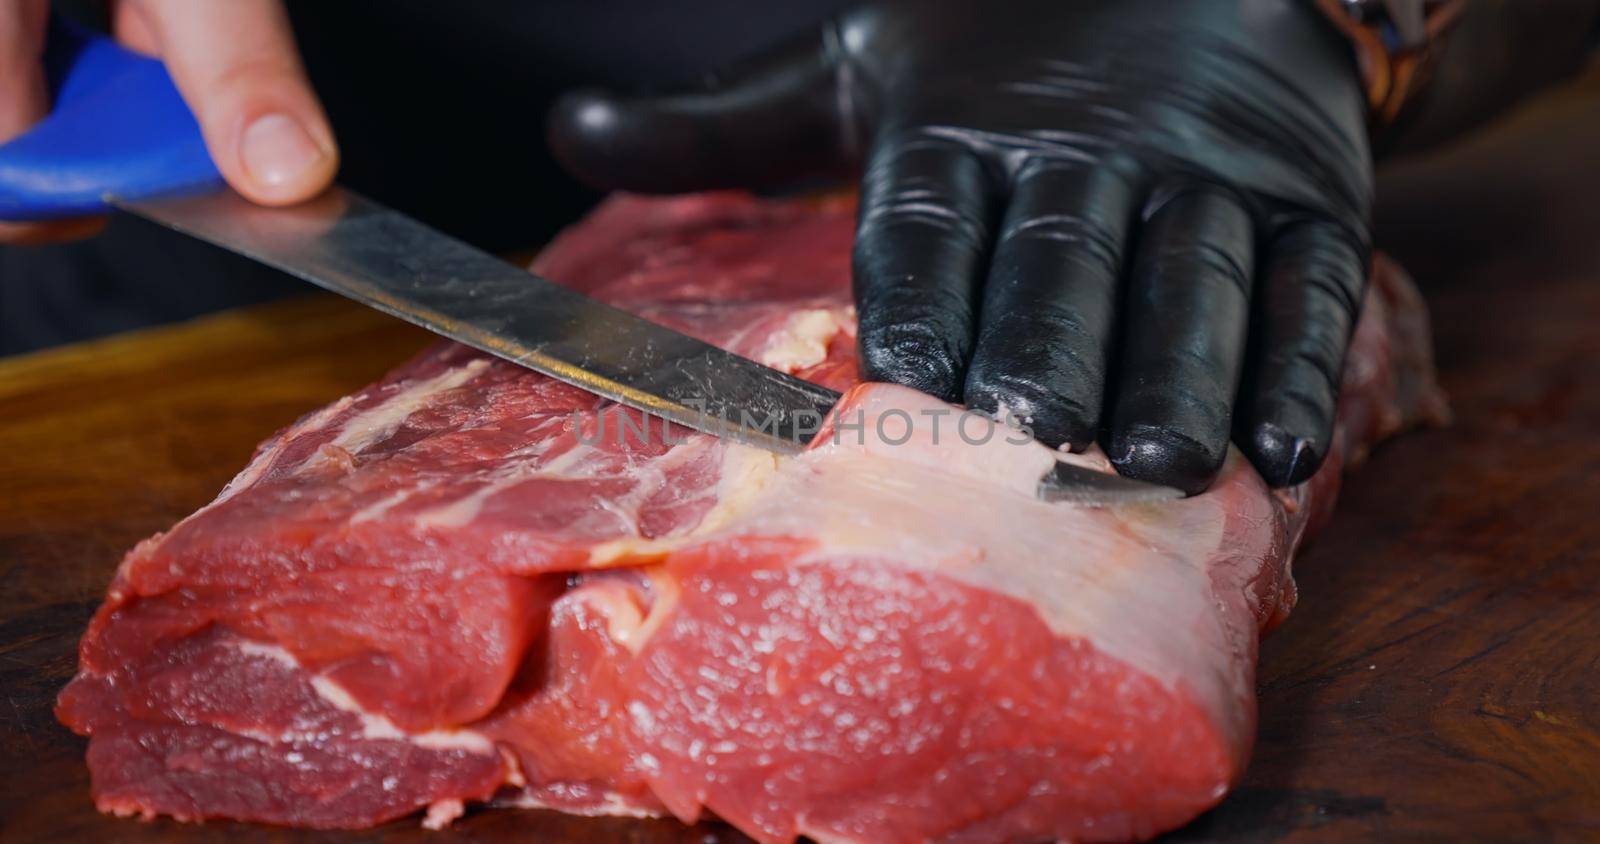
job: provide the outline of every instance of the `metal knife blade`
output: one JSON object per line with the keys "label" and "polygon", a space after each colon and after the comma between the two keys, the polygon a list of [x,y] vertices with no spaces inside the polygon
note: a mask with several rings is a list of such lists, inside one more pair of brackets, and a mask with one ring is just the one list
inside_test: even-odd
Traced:
{"label": "metal knife blade", "polygon": [[[344,188],[335,187],[310,202],[276,209],[254,205],[230,190],[141,201],[111,200],[117,207],[256,260],[457,341],[689,428],[781,453],[797,453],[812,439],[840,394],[604,304],[543,279]],[[1179,491],[1060,463],[1040,484],[1040,497],[1088,505],[1181,498]]]}
{"label": "metal knife blade", "polygon": [[1042,500],[1092,506],[1120,504],[1153,503],[1184,498],[1182,491],[1171,487],[1145,482],[1058,461],[1042,479],[1038,488],[1038,495]]}
{"label": "metal knife blade", "polygon": [[731,437],[781,454],[802,450],[840,394],[596,301],[538,277],[353,192],[336,187],[308,203],[282,208],[260,208],[230,190],[160,200],[117,203],[120,208],[251,258],[455,340],[644,411],[716,436]]}

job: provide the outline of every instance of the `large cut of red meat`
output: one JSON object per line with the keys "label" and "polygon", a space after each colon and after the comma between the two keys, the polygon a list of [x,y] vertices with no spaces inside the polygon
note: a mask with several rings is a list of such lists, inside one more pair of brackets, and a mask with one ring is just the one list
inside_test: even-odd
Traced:
{"label": "large cut of red meat", "polygon": [[964,437],[938,402],[900,387],[857,384],[848,279],[853,210],[848,199],[773,202],[728,194],[658,200],[615,198],[548,249],[537,269],[571,287],[849,394],[817,448],[787,459],[653,423],[577,389],[451,344],[438,345],[368,388],[309,415],[268,441],[213,503],[128,554],[81,645],[80,673],[59,699],[60,720],[88,737],[96,803],[110,813],[249,820],[313,827],[361,827],[426,809],[428,823],[446,823],[474,800],[578,812],[720,816],[761,841],[883,842],[1134,838],[1178,826],[1218,801],[1242,772],[1253,738],[1257,641],[1294,603],[1289,557],[1331,505],[1342,465],[1376,439],[1441,411],[1428,362],[1425,318],[1414,293],[1396,269],[1380,262],[1347,369],[1338,450],[1308,485],[1274,494],[1236,454],[1210,493],[1171,504],[1089,508],[1035,501],[1032,486],[1056,458],[1079,460],[968,421]]}

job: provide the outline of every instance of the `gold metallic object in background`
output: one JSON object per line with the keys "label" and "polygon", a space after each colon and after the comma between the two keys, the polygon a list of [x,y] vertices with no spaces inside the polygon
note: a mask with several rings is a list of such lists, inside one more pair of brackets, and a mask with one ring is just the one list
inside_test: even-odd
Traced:
{"label": "gold metallic object in background", "polygon": [[1393,124],[1425,86],[1441,40],[1459,18],[1468,0],[1315,0],[1316,5],[1353,44],[1374,125],[1381,127]]}

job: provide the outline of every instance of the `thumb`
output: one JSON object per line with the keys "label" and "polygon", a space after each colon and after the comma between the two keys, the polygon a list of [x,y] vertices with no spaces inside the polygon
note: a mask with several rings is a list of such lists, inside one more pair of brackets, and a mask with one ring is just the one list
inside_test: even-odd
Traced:
{"label": "thumb", "polygon": [[702,89],[657,96],[629,97],[596,90],[573,91],[557,101],[549,120],[548,137],[553,153],[570,172],[596,187],[651,192],[668,192],[731,187],[767,187],[833,170],[854,152],[848,116],[843,113],[836,39],[810,34],[731,72],[711,78]]}
{"label": "thumb", "polygon": [[225,4],[205,0],[127,0],[117,6],[117,34],[132,47],[159,54],[199,123],[211,156],[227,182],[248,199],[266,205],[291,204],[314,196],[331,182],[338,166],[338,153],[328,121],[307,81],[281,0],[231,0]]}

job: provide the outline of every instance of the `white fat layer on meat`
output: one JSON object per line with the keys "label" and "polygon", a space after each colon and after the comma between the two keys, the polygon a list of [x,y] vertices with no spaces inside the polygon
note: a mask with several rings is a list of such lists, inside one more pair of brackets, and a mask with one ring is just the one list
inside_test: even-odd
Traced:
{"label": "white fat layer on meat", "polygon": [[403,740],[427,749],[455,749],[487,754],[494,752],[494,744],[482,734],[470,730],[448,729],[413,733],[402,730],[384,715],[367,711],[337,682],[323,675],[312,676],[311,684],[321,698],[336,708],[355,714],[362,720],[365,738]]}
{"label": "white fat layer on meat", "polygon": [[811,827],[809,819],[802,815],[796,819],[796,834],[817,844],[859,844],[860,839],[854,836],[834,834],[824,830],[818,830]]}
{"label": "white fat layer on meat", "polygon": [[455,500],[420,514],[414,520],[418,526],[440,528],[459,527],[469,524],[476,518],[491,497],[524,482],[542,477],[557,480],[568,480],[592,476],[583,466],[586,461],[605,456],[601,451],[579,442],[558,456],[541,464],[537,458],[509,460],[497,467],[481,486]]}
{"label": "white fat layer on meat", "polygon": [[296,658],[285,649],[279,646],[262,643],[250,640],[239,639],[231,642],[232,646],[243,653],[268,658],[290,669],[299,670],[301,667]]}
{"label": "white fat layer on meat", "polygon": [[513,787],[522,787],[526,785],[526,778],[519,758],[513,750],[503,745],[499,745],[498,749],[500,753],[505,772],[504,784]]}
{"label": "white fat layer on meat", "polygon": [[784,328],[770,339],[760,357],[760,362],[770,367],[791,373],[822,363],[826,359],[829,342],[846,326],[845,316],[836,309],[817,308],[798,311],[789,316]]}
{"label": "white fat layer on meat", "polygon": [[[750,501],[777,471],[780,461],[778,456],[763,450],[727,441],[719,443],[713,439],[696,437],[703,447],[719,447],[723,449],[721,469],[716,487],[715,503],[699,522],[689,529],[667,536],[650,539],[635,536],[618,539],[594,545],[589,551],[589,564],[593,567],[605,567],[630,558],[660,555],[684,546],[696,538],[713,532],[723,527],[746,507]],[[688,448],[687,444],[676,447],[675,452]]]}
{"label": "white fat layer on meat", "polygon": [[436,831],[444,829],[465,813],[465,803],[456,797],[432,802],[428,807],[422,821],[422,826],[427,829]]}
{"label": "white fat layer on meat", "polygon": [[[455,729],[434,730],[418,733],[402,730],[385,716],[367,711],[338,682],[319,674],[310,676],[310,685],[323,700],[338,709],[357,715],[363,726],[363,738],[374,740],[403,740],[427,749],[444,750],[464,750],[484,754],[496,752],[493,742],[476,731]],[[228,642],[231,646],[244,653],[273,660],[286,667],[299,671],[305,670],[291,652],[281,646],[249,640],[240,639]],[[282,740],[284,736],[251,735],[256,738],[266,740]]]}
{"label": "white fat layer on meat", "polygon": [[[489,366],[489,359],[477,358],[432,377],[403,384],[397,392],[374,407],[345,419],[333,441],[314,452],[294,469],[300,471],[318,466],[329,459],[329,451],[354,454],[392,434],[408,417],[426,404],[431,397],[442,391],[462,386]],[[229,482],[214,500],[174,526],[174,531],[256,484],[276,466],[286,448],[305,437],[328,427],[356,402],[356,397],[346,396],[301,420],[280,434],[240,472]],[[126,568],[142,559],[141,549],[154,549],[160,535],[142,543],[119,564],[119,575],[126,575]],[[366,516],[373,519],[404,499],[400,496],[393,501],[379,502],[383,506]],[[108,597],[115,601],[125,600],[127,596],[113,588]]]}
{"label": "white fat layer on meat", "polygon": [[[390,436],[414,413],[418,411],[439,393],[462,386],[488,367],[490,362],[487,358],[475,358],[460,366],[454,367],[429,378],[405,383],[390,397],[346,420],[339,433],[329,445],[356,455],[369,446]],[[320,452],[308,459],[308,464],[319,460]]]}
{"label": "white fat layer on meat", "polygon": [[575,807],[568,804],[542,800],[526,792],[495,799],[495,805],[512,808],[531,809],[552,809],[567,814],[591,817],[614,816],[622,817],[649,818],[665,817],[664,813],[658,812],[646,807],[642,807],[614,793],[609,793],[597,803],[580,807]]}
{"label": "white fat layer on meat", "polygon": [[273,440],[269,448],[254,459],[228,483],[213,502],[189,518],[193,518],[206,510],[231,498],[239,492],[251,486],[273,466],[286,446],[302,437],[326,427],[330,422],[354,403],[353,397],[345,396],[297,423]]}
{"label": "white fat layer on meat", "polygon": [[[860,410],[868,431],[864,438],[847,435],[794,458],[779,458],[747,447],[728,444],[717,512],[686,534],[651,541],[624,539],[596,546],[590,559],[595,566],[629,555],[660,554],[718,537],[723,529],[740,536],[802,536],[816,539],[819,547],[801,564],[853,556],[884,559],[901,566],[930,570],[1031,604],[1056,635],[1086,639],[1104,653],[1174,688],[1182,685],[1226,728],[1243,731],[1250,691],[1232,651],[1240,637],[1228,628],[1212,580],[1220,566],[1253,572],[1270,548],[1221,549],[1227,506],[1244,496],[1209,495],[1165,504],[1091,508],[1037,500],[1037,481],[1062,455],[1036,442],[1007,442],[1003,426],[986,444],[969,445],[947,428],[936,447],[929,427],[918,424],[914,439],[898,446],[875,437],[875,419],[891,409],[917,417],[921,410],[957,410],[910,389],[877,384],[858,394],[848,410]],[[672,603],[663,595],[646,618],[597,592],[591,597],[606,616],[612,638],[637,653]],[[1103,458],[1090,454],[1070,462],[1104,469]]]}
{"label": "white fat layer on meat", "polygon": [[[590,553],[591,564],[602,565],[626,555],[651,553],[656,546],[677,547],[685,538],[717,528],[742,505],[776,467],[776,458],[761,451],[731,444],[726,448],[717,499],[712,511],[696,525],[682,533],[662,539],[645,539],[637,535],[638,507],[667,480],[667,471],[714,445],[707,437],[695,436],[657,459],[636,464],[630,469],[640,476],[623,498],[603,503],[633,535],[596,546]],[[421,527],[448,528],[470,524],[494,495],[529,480],[539,478],[566,479],[591,476],[583,464],[589,459],[614,460],[615,456],[579,442],[551,460],[542,460],[542,448],[502,463],[479,487],[461,497],[416,515],[415,522]],[[353,453],[390,435],[433,394],[462,385],[488,364],[483,358],[410,385],[381,404],[347,421],[332,445]],[[792,372],[823,362],[830,340],[848,325],[848,309],[812,308],[790,314],[784,328],[771,338],[761,358],[766,365]],[[352,516],[353,525],[379,518],[419,491],[420,487],[399,490]],[[550,441],[539,439],[541,447]]]}
{"label": "white fat layer on meat", "polygon": [[[461,386],[489,366],[489,359],[478,358],[429,378],[404,384],[396,393],[375,406],[345,419],[334,440],[314,452],[293,470],[298,471],[315,468],[329,459],[329,452],[355,454],[368,446],[389,436],[413,413],[439,392]],[[277,464],[287,446],[327,427],[355,404],[355,397],[346,396],[303,419],[280,434],[240,472],[229,482],[214,500],[174,526],[173,531],[195,520],[261,480]],[[119,576],[125,575],[127,568],[142,559],[141,550],[154,548],[159,536],[144,541],[119,564]],[[114,601],[126,600],[126,594],[114,589],[107,596]],[[391,507],[403,500],[398,498],[383,508]],[[383,512],[379,510],[368,516],[372,519]]]}
{"label": "white fat layer on meat", "polygon": [[349,521],[353,525],[379,519],[389,511],[414,495],[433,486],[425,481],[414,487],[405,487],[383,498],[353,515]]}
{"label": "white fat layer on meat", "polygon": [[[414,519],[419,525],[445,527],[465,525],[475,518],[488,498],[520,481],[539,476],[568,477],[565,473],[572,465],[582,444],[541,465],[539,463],[551,446],[552,440],[541,435],[551,426],[565,424],[565,418],[553,416],[536,425],[528,434],[533,440],[528,445],[507,455],[506,461],[494,468],[481,487],[453,501],[418,514]],[[350,522],[356,524],[380,518],[409,498],[433,488],[434,484],[424,481],[415,486],[401,489],[357,513]]]}
{"label": "white fat layer on meat", "polygon": [[655,568],[643,570],[650,582],[651,603],[648,612],[642,613],[631,589],[615,581],[599,580],[586,583],[562,597],[560,601],[579,601],[596,611],[605,619],[607,636],[633,653],[638,654],[676,607],[680,599],[680,589],[677,579]]}
{"label": "white fat layer on meat", "polygon": [[[696,457],[715,444],[711,438],[697,435],[668,451],[665,455],[649,461],[621,461],[616,454],[579,442],[552,458],[543,459],[549,441],[540,441],[539,446],[505,461],[485,476],[483,485],[452,501],[417,515],[414,519],[419,526],[441,528],[458,527],[471,523],[493,496],[526,481],[541,478],[565,480],[631,475],[634,481],[624,497],[599,503],[617,519],[624,532],[637,535],[638,508],[668,481],[666,474],[672,468]],[[654,419],[650,424],[654,431],[661,421]],[[566,425],[566,419],[551,420]]]}
{"label": "white fat layer on meat", "polygon": [[414,522],[421,527],[459,527],[471,523],[476,517],[489,497],[524,479],[528,476],[508,478],[489,482],[464,496],[446,505],[431,509],[415,517]]}
{"label": "white fat layer on meat", "polygon": [[1174,503],[1091,508],[1037,500],[1036,483],[1059,456],[1039,443],[1006,443],[1003,428],[987,443],[975,446],[949,436],[936,445],[920,435],[897,447],[873,436],[874,419],[890,408],[913,414],[948,406],[907,388],[879,384],[857,394],[848,411],[861,409],[869,433],[862,441],[850,436],[786,461],[739,515],[736,527],[740,535],[809,536],[820,542],[813,559],[826,560],[844,555],[882,558],[901,566],[927,569],[1031,604],[1056,635],[1084,638],[1102,652],[1173,687],[1182,683],[1221,723],[1243,728],[1240,698],[1250,694],[1232,651],[1237,638],[1227,627],[1212,584],[1214,560],[1266,555],[1268,549],[1220,549],[1228,514],[1218,509],[1239,497],[1203,496]]}

